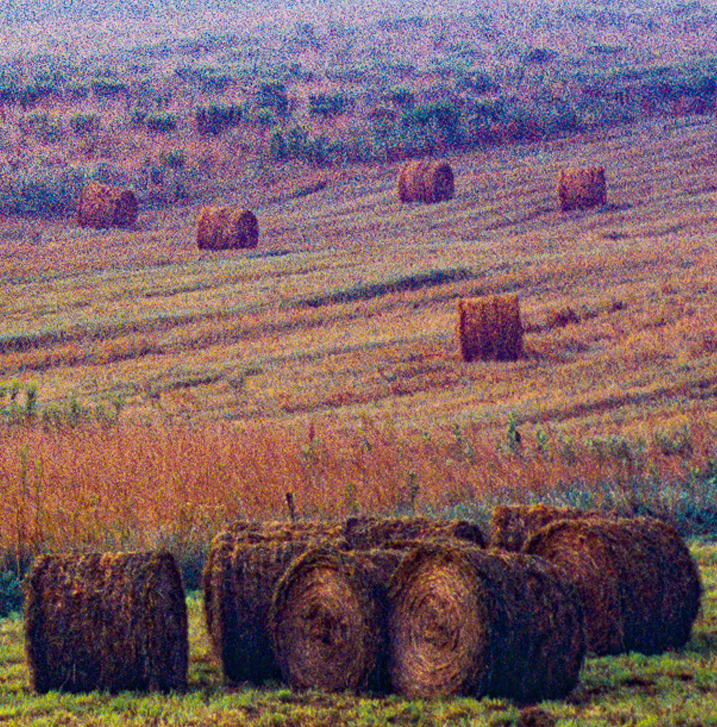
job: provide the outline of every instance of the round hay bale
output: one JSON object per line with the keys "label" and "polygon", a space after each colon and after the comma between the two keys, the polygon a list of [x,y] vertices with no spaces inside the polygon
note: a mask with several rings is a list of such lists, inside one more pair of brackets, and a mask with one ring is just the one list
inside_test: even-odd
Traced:
{"label": "round hay bale", "polygon": [[378,518],[371,516],[358,516],[347,519],[344,524],[343,537],[350,549],[363,549],[380,548],[391,542],[430,538],[456,538],[470,542],[479,547],[485,547],[486,543],[479,526],[475,523],[463,520],[439,520],[420,517],[392,518]]}
{"label": "round hay bale", "polygon": [[527,703],[565,697],[576,684],[585,653],[582,607],[576,591],[558,568],[540,558],[498,551],[488,551],[455,543],[424,543],[405,555],[392,577],[388,595],[389,672],[394,691],[410,698],[459,695],[504,697]]}
{"label": "round hay bale", "polygon": [[560,169],[557,186],[561,211],[565,212],[575,209],[585,209],[606,205],[606,193],[605,170],[600,165],[595,167],[573,168]]}
{"label": "round hay bale", "polygon": [[89,182],[82,190],[76,214],[76,219],[79,226],[84,227],[104,228],[113,227],[130,227],[136,223],[138,208],[137,198],[132,191],[119,189],[108,185],[104,185],[94,182]]}
{"label": "round hay bale", "polygon": [[698,569],[687,547],[675,529],[661,521],[645,518],[607,520],[603,519],[565,520],[553,522],[531,536],[524,545],[523,552],[546,558],[562,569],[575,585],[584,603],[588,649],[599,655],[614,654],[632,651],[653,654],[684,646],[690,639],[692,625],[700,607],[701,587]]}
{"label": "round hay bale", "polygon": [[188,656],[187,618],[185,597],[180,574],[173,556],[166,552],[153,553],[115,553],[80,555],[44,555],[35,560],[25,580],[25,630],[26,652],[33,688],[41,694],[55,689],[71,692],[138,690],[180,690],[186,687]]}
{"label": "round hay bale", "polygon": [[615,519],[617,515],[610,513],[601,513],[597,511],[575,509],[573,508],[547,506],[541,503],[534,505],[512,505],[495,507],[489,524],[490,546],[514,552],[520,552],[528,537],[546,525],[556,520],[569,519],[582,519],[595,517],[600,518]]}
{"label": "round hay bale", "polygon": [[317,523],[305,524],[237,523],[213,539],[202,576],[205,622],[215,656],[220,663],[225,680],[230,683],[247,682],[260,683],[281,676],[271,647],[268,629],[268,614],[276,585],[293,560],[318,542],[340,540],[340,526]]}
{"label": "round hay bale", "polygon": [[259,230],[256,216],[250,210],[242,209],[236,209],[225,206],[217,207],[203,207],[200,211],[197,221],[197,245],[199,249],[218,250],[225,250],[255,248],[258,243]]}
{"label": "round hay bale", "polygon": [[370,685],[376,688],[385,687],[385,637],[386,590],[389,577],[400,561],[401,550],[345,551],[334,548],[313,548],[294,561],[282,577],[276,589],[270,615],[270,627],[275,653],[284,678],[293,689],[316,688],[331,692],[363,689]]}
{"label": "round hay bale", "polygon": [[398,195],[401,203],[418,202],[429,204],[449,200],[454,196],[454,175],[450,164],[444,160],[412,160],[405,163],[399,171],[398,184]]}
{"label": "round hay bale", "polygon": [[479,297],[473,298],[459,298],[457,302],[458,318],[457,332],[462,360],[468,362],[478,359],[485,360],[516,361],[523,353],[523,329],[520,318],[519,300],[515,294]]}

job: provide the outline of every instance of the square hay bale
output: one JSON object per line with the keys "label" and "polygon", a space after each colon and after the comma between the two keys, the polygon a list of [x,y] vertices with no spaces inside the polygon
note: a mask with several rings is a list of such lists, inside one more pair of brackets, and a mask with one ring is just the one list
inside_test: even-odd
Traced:
{"label": "square hay bale", "polygon": [[604,166],[593,166],[595,167],[567,168],[560,170],[558,178],[558,195],[561,211],[565,212],[576,209],[585,209],[606,205],[606,187]]}
{"label": "square hay bale", "polygon": [[469,362],[477,359],[484,360],[513,361],[521,357],[523,350],[523,329],[521,321],[518,297],[514,294],[473,298],[461,298],[457,300],[458,320],[458,336],[461,355],[464,361]]}
{"label": "square hay bale", "polygon": [[41,694],[55,689],[71,692],[138,690],[181,690],[186,687],[188,656],[187,618],[185,596],[180,574],[173,556],[167,552],[152,553],[114,553],[79,555],[43,555],[35,560],[25,580],[25,630],[26,652],[33,688]]}

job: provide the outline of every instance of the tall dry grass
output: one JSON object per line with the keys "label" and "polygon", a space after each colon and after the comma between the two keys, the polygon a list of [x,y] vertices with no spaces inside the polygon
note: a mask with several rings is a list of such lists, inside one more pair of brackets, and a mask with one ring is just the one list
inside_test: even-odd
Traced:
{"label": "tall dry grass", "polygon": [[478,427],[443,429],[430,433],[398,431],[391,423],[367,420],[353,429],[338,428],[328,421],[315,421],[304,430],[262,426],[134,424],[115,426],[89,424],[73,427],[48,427],[21,424],[0,428],[0,551],[10,567],[21,572],[35,553],[56,551],[168,547],[177,554],[190,581],[197,576],[210,538],[224,525],[237,518],[264,520],[287,519],[286,492],[292,492],[300,519],[335,519],[362,512],[393,514],[416,512],[437,515],[461,514],[485,523],[494,503],[544,501],[654,514],[672,519],[688,531],[713,516],[713,478],[717,472],[714,429],[698,418],[681,420],[670,429],[644,430],[641,436],[618,436],[589,439],[508,424],[505,431],[486,433]]}

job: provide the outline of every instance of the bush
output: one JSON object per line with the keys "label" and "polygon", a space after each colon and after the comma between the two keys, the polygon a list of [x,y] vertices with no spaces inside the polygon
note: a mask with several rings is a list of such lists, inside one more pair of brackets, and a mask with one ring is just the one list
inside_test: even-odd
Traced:
{"label": "bush", "polygon": [[70,117],[69,124],[72,131],[79,136],[99,130],[101,125],[99,115],[92,113],[77,113]]}
{"label": "bush", "polygon": [[175,149],[170,151],[161,153],[159,159],[162,165],[170,169],[181,169],[184,167],[186,159],[184,149]]}
{"label": "bush", "polygon": [[271,110],[278,116],[287,116],[289,105],[286,88],[285,84],[278,82],[265,82],[260,85],[256,98],[256,104],[257,108],[267,108]]}
{"label": "bush", "polygon": [[320,116],[325,119],[343,112],[347,104],[347,100],[343,94],[337,94],[331,95],[323,94],[313,95],[309,95],[309,105],[308,110],[311,115]]}
{"label": "bush", "polygon": [[238,125],[242,118],[243,110],[240,105],[212,105],[207,107],[199,107],[195,113],[195,122],[198,133],[205,135],[207,134],[218,135],[225,129]]}
{"label": "bush", "polygon": [[144,121],[146,128],[150,131],[160,133],[172,133],[176,128],[176,124],[177,124],[175,115],[167,113],[153,113],[146,116]]}
{"label": "bush", "polygon": [[38,112],[27,115],[22,121],[22,126],[25,131],[31,133],[40,140],[46,143],[55,143],[61,140],[63,133],[61,123],[57,118],[47,114]]}
{"label": "bush", "polygon": [[91,80],[90,84],[90,88],[98,97],[105,98],[113,98],[125,94],[128,90],[127,84],[117,79],[111,78],[96,78]]}

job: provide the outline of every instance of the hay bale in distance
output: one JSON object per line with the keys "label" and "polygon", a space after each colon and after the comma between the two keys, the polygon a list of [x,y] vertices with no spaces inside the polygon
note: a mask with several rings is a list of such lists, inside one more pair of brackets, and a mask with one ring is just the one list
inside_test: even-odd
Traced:
{"label": "hay bale in distance", "polygon": [[470,542],[479,547],[485,547],[486,543],[478,524],[463,520],[442,520],[419,517],[391,518],[379,518],[371,516],[358,516],[347,519],[344,524],[343,537],[350,549],[363,549],[380,548],[392,542],[421,539],[456,538]]}
{"label": "hay bale in distance", "polygon": [[41,694],[55,689],[71,692],[137,690],[180,690],[186,687],[188,656],[187,618],[185,597],[180,574],[173,556],[166,552],[153,553],[115,553],[80,555],[44,555],[35,560],[25,581],[25,641],[33,688]]}
{"label": "hay bale in distance", "polygon": [[399,694],[412,698],[458,695],[506,697],[523,703],[565,697],[576,684],[585,653],[582,606],[576,591],[559,569],[544,559],[498,551],[485,550],[454,543],[424,543],[407,553],[391,578],[388,595],[389,672],[393,689]]}
{"label": "hay bale in distance", "polygon": [[595,167],[573,168],[560,169],[557,186],[561,211],[566,212],[575,209],[586,209],[606,204],[606,193],[605,170],[600,165]]}
{"label": "hay bale in distance", "polygon": [[470,362],[476,359],[486,360],[515,361],[523,354],[523,329],[520,318],[520,310],[517,294],[506,295],[471,298],[461,298],[457,300],[458,318],[458,336],[461,355],[464,361]]}
{"label": "hay bale in distance", "polygon": [[386,592],[390,574],[394,571],[402,555],[400,550],[343,551],[336,547],[311,549],[294,561],[278,583],[270,613],[270,630],[276,656],[284,678],[293,689],[317,688],[332,692],[363,689],[370,685],[374,688],[385,687]]}
{"label": "hay bale in distance", "polygon": [[660,653],[671,648],[682,648],[690,638],[692,625],[700,607],[701,587],[698,569],[687,547],[675,529],[660,521],[647,518],[564,520],[552,522],[531,536],[524,545],[523,552],[548,559],[562,569],[574,583],[583,601],[588,648],[599,655],[636,651],[646,654]]}
{"label": "hay bale in distance", "polygon": [[414,202],[435,203],[452,199],[455,190],[453,170],[446,160],[412,160],[405,163],[401,168],[398,179],[398,192],[399,200],[403,203]]}
{"label": "hay bale in distance", "polygon": [[82,190],[76,214],[76,219],[79,226],[84,227],[104,228],[113,227],[130,227],[136,223],[138,208],[137,198],[132,191],[101,184],[94,182],[89,182]]}
{"label": "hay bale in distance", "polygon": [[259,230],[256,216],[249,210],[232,208],[225,206],[203,207],[200,211],[197,221],[197,245],[199,249],[220,250],[255,248],[258,243]]}
{"label": "hay bale in distance", "polygon": [[592,517],[614,519],[617,515],[609,513],[601,513],[596,511],[547,506],[541,503],[534,505],[520,505],[498,506],[494,508],[489,526],[490,540],[490,547],[516,552],[521,551],[526,540],[534,533],[553,521],[567,519],[583,519]]}
{"label": "hay bale in distance", "polygon": [[247,682],[258,683],[279,678],[280,670],[271,647],[268,628],[268,615],[276,585],[293,560],[318,543],[340,541],[341,526],[318,523],[237,523],[218,535],[213,539],[202,576],[205,622],[215,656],[220,663],[225,680],[229,683]]}

